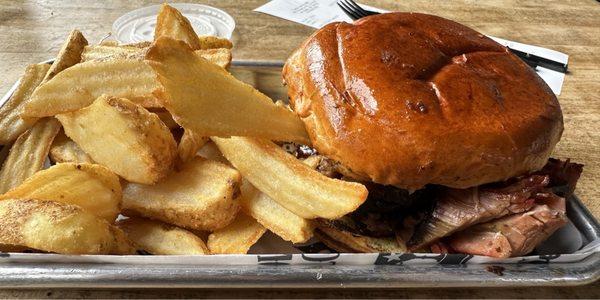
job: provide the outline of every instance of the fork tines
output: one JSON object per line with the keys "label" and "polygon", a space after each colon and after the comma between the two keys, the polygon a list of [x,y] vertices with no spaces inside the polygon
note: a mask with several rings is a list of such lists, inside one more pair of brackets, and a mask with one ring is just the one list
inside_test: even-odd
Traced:
{"label": "fork tines", "polygon": [[370,15],[379,14],[376,12],[366,10],[361,7],[355,2],[352,0],[337,0],[337,4],[344,12],[345,13],[354,20],[356,20]]}

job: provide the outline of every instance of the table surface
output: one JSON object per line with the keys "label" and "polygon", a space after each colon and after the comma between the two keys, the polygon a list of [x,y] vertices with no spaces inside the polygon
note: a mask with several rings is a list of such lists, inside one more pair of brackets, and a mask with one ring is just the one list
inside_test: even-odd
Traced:
{"label": "table surface", "polygon": [[[559,97],[565,120],[565,130],[561,141],[555,149],[554,157],[569,158],[586,166],[576,192],[596,217],[600,217],[600,188],[597,184],[600,173],[600,3],[593,0],[518,1],[514,0],[472,1],[365,0],[364,3],[391,10],[423,12],[437,15],[451,19],[472,27],[486,34],[562,51],[570,55],[569,66],[562,93]],[[66,1],[55,0],[17,1],[0,0],[0,94],[4,94],[23,72],[26,65],[39,62],[53,57],[72,28],[78,28],[93,44],[111,32],[111,24],[119,16],[133,9],[164,1],[119,1],[115,0],[101,1],[84,0]],[[212,5],[224,9],[234,17],[237,23],[233,38],[234,46],[234,59],[257,60],[285,60],[294,48],[312,32],[312,28],[251,11],[267,1],[263,0],[235,1],[231,0],[223,1],[211,0],[199,1],[185,0]],[[451,290],[439,291],[439,296],[447,295],[482,297],[487,295],[496,297],[573,296],[591,297],[600,295],[599,284],[584,287],[564,289],[533,289],[536,293],[520,293],[518,289],[498,291],[490,294],[488,290]],[[58,295],[69,298],[87,295],[103,297],[117,297],[121,291],[104,291],[94,292],[61,290],[48,292],[38,291],[0,291],[0,297],[52,297]],[[156,297],[191,296],[189,292],[153,292],[147,295]],[[424,291],[408,290],[399,294],[378,292],[376,296],[394,295],[399,296],[420,295]],[[357,290],[355,294],[328,292],[320,296],[330,295],[337,297],[370,295]],[[264,293],[254,291],[241,294],[250,297],[262,297]],[[140,291],[130,291],[123,295],[140,297],[144,294]],[[424,296],[435,297],[437,292],[428,291]],[[215,296],[217,292],[197,295]],[[235,296],[229,291],[222,295]],[[297,293],[307,297],[306,291]],[[281,293],[273,296],[283,297]]]}

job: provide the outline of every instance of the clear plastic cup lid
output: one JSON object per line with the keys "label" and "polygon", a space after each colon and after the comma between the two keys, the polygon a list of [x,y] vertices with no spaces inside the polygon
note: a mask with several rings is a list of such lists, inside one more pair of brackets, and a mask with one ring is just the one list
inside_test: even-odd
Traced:
{"label": "clear plastic cup lid", "polygon": [[[224,11],[210,6],[200,4],[178,3],[168,4],[179,10],[183,15],[189,19],[195,31],[199,35],[212,35],[230,39],[235,26],[235,22],[233,18]],[[113,37],[121,43],[133,43],[153,40],[154,30],[156,23],[156,17],[161,6],[159,5],[154,5],[134,10],[123,15],[116,20],[113,24],[112,31]]]}

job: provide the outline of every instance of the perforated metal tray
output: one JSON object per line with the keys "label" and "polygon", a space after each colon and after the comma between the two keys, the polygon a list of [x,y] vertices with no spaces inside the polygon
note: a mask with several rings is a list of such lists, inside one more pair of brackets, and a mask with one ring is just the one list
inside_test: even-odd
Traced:
{"label": "perforated metal tray", "polygon": [[[559,255],[540,255],[533,260],[516,260],[510,263],[478,263],[454,257],[433,258],[433,262],[413,264],[398,261],[394,264],[335,263],[330,260],[319,261],[320,255],[302,255],[300,258],[312,264],[294,264],[286,262],[291,255],[260,255],[250,256],[252,263],[243,262],[234,256],[217,256],[212,261],[204,259],[201,263],[187,263],[184,258],[179,262],[175,259],[162,261],[151,256],[143,257],[142,263],[129,261],[127,257],[109,262],[98,260],[94,263],[76,259],[63,259],[60,255],[39,254],[23,259],[24,254],[0,253],[0,287],[33,288],[51,287],[112,288],[138,287],[143,288],[172,287],[191,288],[236,288],[275,287],[279,288],[352,287],[388,288],[393,287],[466,287],[555,285],[578,285],[593,282],[600,278],[600,252],[594,251],[574,261],[560,262]],[[234,61],[231,71],[236,77],[253,85],[273,99],[286,100],[287,96],[281,81],[281,62],[257,61]],[[600,241],[600,225],[576,196],[567,201],[567,213],[573,229],[570,234],[578,234],[583,248]]]}

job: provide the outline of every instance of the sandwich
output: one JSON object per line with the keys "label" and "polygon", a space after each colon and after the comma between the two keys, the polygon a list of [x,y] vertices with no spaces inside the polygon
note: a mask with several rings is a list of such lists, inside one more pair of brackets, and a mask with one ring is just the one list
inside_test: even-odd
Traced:
{"label": "sandwich", "polygon": [[312,163],[316,169],[328,176],[365,184],[370,192],[367,201],[355,211],[337,220],[320,220],[316,234],[328,247],[341,252],[414,252],[463,253],[496,257],[513,257],[527,254],[567,222],[565,202],[573,192],[583,165],[549,158],[563,131],[563,117],[557,97],[535,71],[506,48],[480,33],[463,25],[440,17],[417,13],[387,13],[363,18],[351,24],[343,22],[332,23],[315,32],[291,55],[284,66],[283,75],[292,109],[305,123],[312,145],[286,145],[289,151]]}

